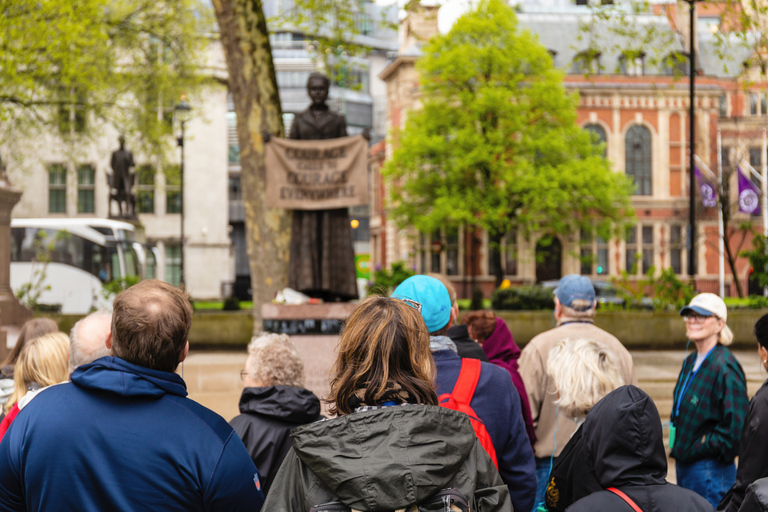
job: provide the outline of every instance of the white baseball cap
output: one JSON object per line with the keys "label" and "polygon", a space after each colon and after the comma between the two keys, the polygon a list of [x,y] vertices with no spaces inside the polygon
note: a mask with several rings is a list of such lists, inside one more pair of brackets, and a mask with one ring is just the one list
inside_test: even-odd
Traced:
{"label": "white baseball cap", "polygon": [[680,311],[680,316],[684,316],[690,312],[694,312],[703,316],[710,316],[714,315],[723,320],[727,320],[727,308],[722,298],[712,293],[701,293],[693,298],[689,304],[683,307]]}

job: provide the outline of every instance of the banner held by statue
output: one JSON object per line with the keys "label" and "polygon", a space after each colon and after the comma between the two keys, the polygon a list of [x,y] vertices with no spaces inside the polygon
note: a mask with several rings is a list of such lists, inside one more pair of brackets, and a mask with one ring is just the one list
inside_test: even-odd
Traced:
{"label": "banner held by statue", "polygon": [[367,154],[368,142],[362,135],[322,140],[299,140],[272,138],[266,145],[266,159],[267,179],[266,188],[267,206],[272,207],[299,210],[325,210],[367,204],[368,200]]}

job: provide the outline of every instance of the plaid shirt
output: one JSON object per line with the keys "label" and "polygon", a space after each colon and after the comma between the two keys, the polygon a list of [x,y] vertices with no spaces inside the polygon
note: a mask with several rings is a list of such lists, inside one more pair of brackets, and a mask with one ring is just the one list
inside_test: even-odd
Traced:
{"label": "plaid shirt", "polygon": [[691,373],[696,359],[696,350],[686,358],[676,384],[673,397],[672,421],[676,428],[676,437],[671,456],[681,462],[689,463],[704,459],[716,459],[723,463],[729,463],[733,461],[738,452],[740,435],[747,415],[749,404],[746,389],[746,378],[740,365],[728,349],[717,344],[692,378],[680,403],[679,414],[675,414],[680,391]]}

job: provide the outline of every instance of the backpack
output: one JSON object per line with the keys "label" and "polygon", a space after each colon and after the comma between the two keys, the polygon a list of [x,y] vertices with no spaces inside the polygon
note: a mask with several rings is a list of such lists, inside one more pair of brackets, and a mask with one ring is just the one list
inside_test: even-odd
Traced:
{"label": "backpack", "polygon": [[[467,498],[457,489],[453,488],[448,488],[440,491],[423,502],[392,512],[471,512]],[[339,501],[334,501],[329,503],[313,506],[309,512],[360,512],[348,507]]]}
{"label": "backpack", "polygon": [[470,405],[478,383],[481,371],[481,361],[476,359],[463,358],[460,372],[452,392],[441,395],[438,401],[441,406],[467,414],[470,418],[473,429],[481,444],[491,458],[497,470],[498,466],[496,453],[492,443],[491,437],[484,424],[478,417]]}

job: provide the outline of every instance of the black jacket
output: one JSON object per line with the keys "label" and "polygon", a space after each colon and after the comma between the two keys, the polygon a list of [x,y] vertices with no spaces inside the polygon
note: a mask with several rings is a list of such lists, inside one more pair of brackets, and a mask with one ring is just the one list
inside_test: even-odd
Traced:
{"label": "black jacket", "polygon": [[266,495],[291,445],[290,432],[293,428],[321,419],[319,399],[308,389],[286,386],[272,386],[270,387],[249,387],[244,389],[239,404],[241,414],[230,421],[231,425],[243,441],[261,475],[262,489]]}
{"label": "black jacket", "polygon": [[280,470],[262,510],[273,512],[338,511],[350,508],[366,512],[397,510],[416,503],[422,503],[445,489],[456,489],[470,503],[472,511],[493,512],[513,512],[508,489],[501,479],[489,456],[481,446],[466,414],[441,407],[424,405],[401,405],[359,412],[297,428],[292,433],[294,444]]}
{"label": "black jacket", "polygon": [[[594,406],[587,416],[583,428],[584,453],[589,464],[602,488],[616,487],[632,499],[643,512],[710,512],[714,509],[704,498],[691,491],[666,482],[667,464],[660,417],[653,401],[646,393],[634,386],[623,386],[610,393]],[[630,506],[621,498],[609,491],[598,491],[578,501],[567,508],[567,512],[618,511],[631,511]]]}
{"label": "black jacket", "polygon": [[718,511],[737,512],[743,500],[748,486],[757,480],[768,476],[768,452],[765,448],[765,443],[768,438],[768,381],[766,381],[757,392],[750,403],[748,415],[742,433],[739,449],[739,461],[735,483],[718,506]]}
{"label": "black jacket", "polygon": [[450,327],[447,332],[447,336],[453,341],[457,348],[458,355],[462,358],[469,358],[478,359],[484,362],[489,362],[489,361],[482,347],[468,335],[468,328],[466,324],[461,324]]}
{"label": "black jacket", "polygon": [[580,499],[603,489],[592,471],[591,466],[587,462],[582,434],[583,434],[583,425],[578,428],[560,454],[554,461],[549,478],[545,498],[547,508],[551,511],[561,512]]}
{"label": "black jacket", "polygon": [[762,478],[749,485],[742,503],[738,509],[738,512],[768,512],[768,478]]}

